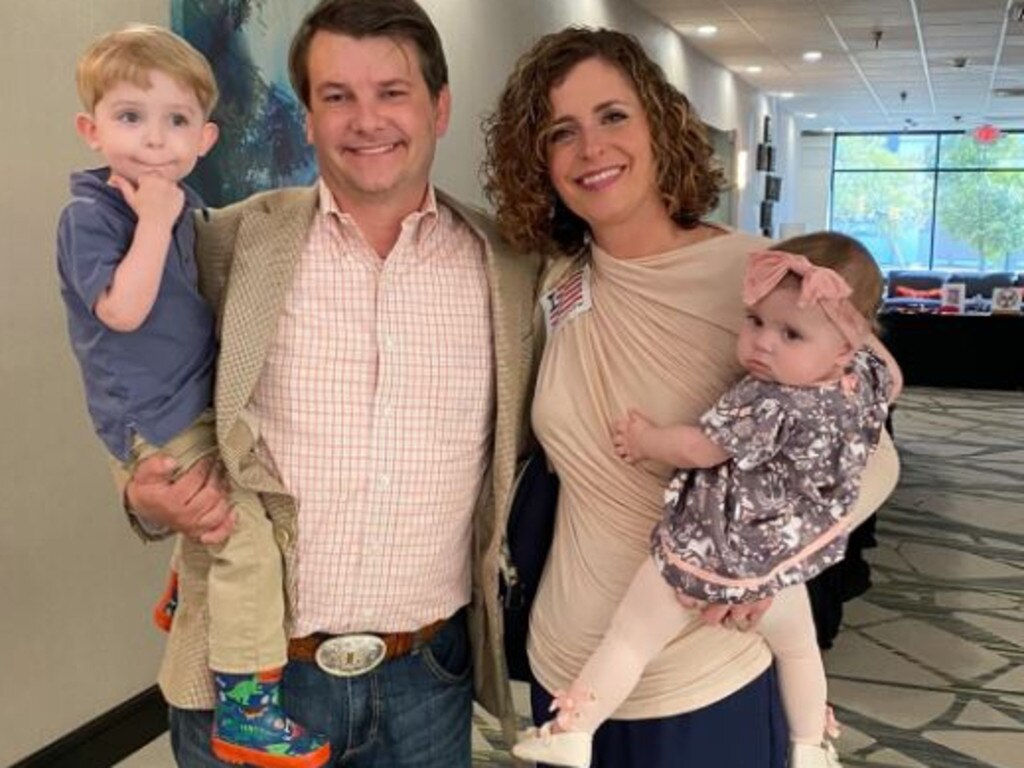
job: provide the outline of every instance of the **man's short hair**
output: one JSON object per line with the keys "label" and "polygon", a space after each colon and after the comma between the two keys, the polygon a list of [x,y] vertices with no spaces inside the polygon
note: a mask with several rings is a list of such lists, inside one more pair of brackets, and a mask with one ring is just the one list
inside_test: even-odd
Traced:
{"label": "man's short hair", "polygon": [[447,64],[439,34],[426,12],[413,0],[322,0],[305,18],[293,38],[289,55],[290,77],[294,91],[308,109],[310,105],[310,89],[308,63],[309,50],[313,37],[320,31],[349,36],[358,39],[369,37],[385,37],[413,43],[417,49],[421,71],[431,96],[436,99],[448,81]]}
{"label": "man's short hair", "polygon": [[91,113],[104,94],[121,82],[128,82],[142,88],[152,87],[148,76],[151,71],[158,71],[167,75],[184,87],[193,91],[206,117],[210,115],[217,102],[218,90],[212,70],[206,58],[187,42],[167,29],[145,24],[133,24],[103,36],[90,45],[79,59],[76,71],[76,80],[80,99],[85,110]]}

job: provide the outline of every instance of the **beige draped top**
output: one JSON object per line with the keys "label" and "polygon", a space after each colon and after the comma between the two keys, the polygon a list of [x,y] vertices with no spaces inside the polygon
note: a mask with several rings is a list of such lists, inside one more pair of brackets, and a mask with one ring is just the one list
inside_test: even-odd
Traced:
{"label": "beige draped top", "polygon": [[[609,427],[631,407],[638,407],[658,423],[694,422],[741,374],[734,349],[743,314],[740,288],[747,254],[766,245],[765,239],[731,231],[724,235],[666,253],[621,262],[594,247],[587,271],[589,286],[562,292],[569,305],[553,312],[558,318],[549,334],[539,374],[532,416],[534,428],[562,482],[554,541],[532,614],[529,653],[534,674],[548,691],[566,689],[600,640],[619,601],[648,552],[650,532],[662,514],[663,489],[674,468],[650,463],[629,466],[614,455]],[[754,679],[770,665],[770,653],[759,636],[693,622],[648,665],[640,683],[613,717],[631,719],[671,716],[719,701]],[[891,441],[884,435],[865,472],[858,504],[850,518],[858,522],[879,506],[895,485],[899,467]]]}
{"label": "beige draped top", "polygon": [[[541,365],[533,410],[533,426],[562,482],[554,541],[532,614],[529,653],[535,676],[550,691],[567,688],[603,635],[618,602],[647,553],[650,532],[662,513],[663,490],[673,468],[649,464],[629,466],[614,455],[609,425],[635,406],[659,423],[694,422],[741,374],[734,347],[742,319],[741,280],[747,254],[766,245],[764,238],[731,232],[664,254],[620,262],[594,247],[589,271],[589,309],[562,310],[549,336]],[[770,653],[759,636],[692,622],[650,663],[636,689],[613,716],[622,719],[662,717],[696,709],[722,699],[756,678],[770,664]],[[858,522],[879,506],[895,485],[899,467],[891,441],[884,435],[865,472],[859,502],[850,518]]]}

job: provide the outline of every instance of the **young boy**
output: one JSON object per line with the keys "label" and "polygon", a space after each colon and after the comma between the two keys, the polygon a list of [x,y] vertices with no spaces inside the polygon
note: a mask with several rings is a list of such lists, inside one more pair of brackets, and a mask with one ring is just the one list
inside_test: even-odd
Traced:
{"label": "young boy", "polygon": [[[127,472],[158,450],[175,458],[181,471],[216,451],[215,422],[211,407],[216,348],[213,312],[198,292],[192,212],[203,205],[196,194],[180,182],[217,140],[217,127],[208,120],[218,95],[209,63],[187,43],[163,28],[134,25],[100,38],[79,59],[77,87],[85,110],[76,117],[76,130],[108,166],[71,175],[72,200],[62,212],[58,234],[58,264],[73,349],[81,365],[89,409],[98,435]],[[218,693],[211,748],[222,761],[288,768],[316,768],[329,760],[330,743],[289,720],[280,705],[280,669],[286,661],[281,558],[258,495],[235,488],[231,497],[237,519],[229,541],[210,549],[213,558],[208,577],[210,619],[209,660]]]}

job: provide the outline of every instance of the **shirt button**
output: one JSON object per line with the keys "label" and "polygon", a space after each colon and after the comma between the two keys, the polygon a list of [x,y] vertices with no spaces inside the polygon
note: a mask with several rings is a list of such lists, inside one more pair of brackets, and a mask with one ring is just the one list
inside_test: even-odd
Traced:
{"label": "shirt button", "polygon": [[280,548],[284,548],[288,547],[292,540],[292,535],[286,528],[278,528],[275,532],[275,539]]}
{"label": "shirt button", "polygon": [[385,489],[390,486],[390,479],[389,475],[382,475],[379,479],[378,483],[379,487]]}
{"label": "shirt button", "polygon": [[385,350],[390,351],[394,349],[395,344],[392,335],[385,335],[383,339],[383,343]]}

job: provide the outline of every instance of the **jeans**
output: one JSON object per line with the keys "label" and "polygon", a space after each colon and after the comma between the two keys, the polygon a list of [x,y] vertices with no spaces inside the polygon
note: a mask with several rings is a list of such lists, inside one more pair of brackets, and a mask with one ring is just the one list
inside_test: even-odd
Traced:
{"label": "jeans", "polygon": [[[464,609],[456,614],[428,644],[406,656],[385,662],[368,674],[352,678],[335,677],[320,670],[314,663],[289,662],[284,671],[282,696],[285,709],[299,724],[329,736],[332,750],[331,766],[358,768],[471,768],[472,683],[470,650]],[[211,710],[186,710],[170,708],[170,734],[175,759],[181,768],[205,768],[229,766],[213,757],[209,744],[212,725]]]}

